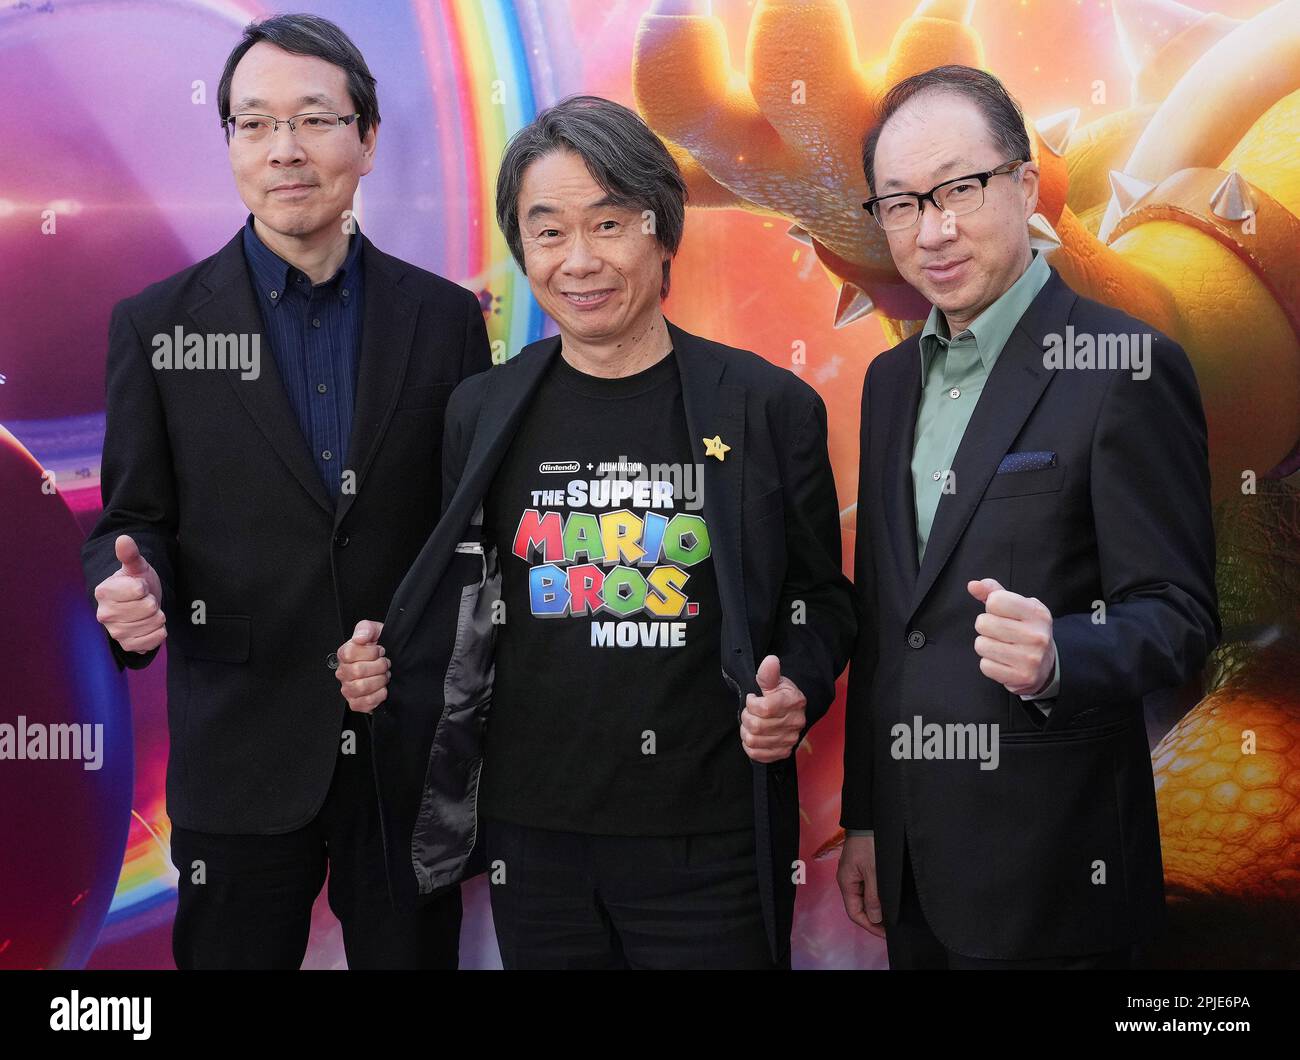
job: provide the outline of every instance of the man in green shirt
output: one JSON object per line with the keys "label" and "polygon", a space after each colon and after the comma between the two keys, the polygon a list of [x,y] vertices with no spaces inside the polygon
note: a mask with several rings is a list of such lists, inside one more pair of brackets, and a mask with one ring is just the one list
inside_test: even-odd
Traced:
{"label": "man in green shirt", "polygon": [[[1219,638],[1204,419],[1192,366],[1176,343],[1124,314],[1078,297],[1030,246],[1027,226],[1037,207],[1039,174],[1020,110],[995,77],[955,65],[918,74],[890,89],[864,146],[864,168],[873,196],[865,205],[886,234],[898,272],[934,305],[921,332],[873,360],[864,383],[855,571],[861,630],[848,684],[842,824],[848,833],[838,876],[848,915],[860,927],[886,939],[891,968],[1123,967],[1162,922],[1163,886],[1152,777],[1142,711],[1142,696],[1193,678]],[[1097,349],[1125,349],[1124,363],[1051,356],[1081,335]]]}

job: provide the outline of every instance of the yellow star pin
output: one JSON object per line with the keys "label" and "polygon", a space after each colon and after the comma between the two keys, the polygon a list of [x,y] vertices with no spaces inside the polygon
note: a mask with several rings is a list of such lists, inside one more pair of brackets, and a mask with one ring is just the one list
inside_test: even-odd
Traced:
{"label": "yellow star pin", "polygon": [[723,442],[720,436],[716,435],[712,438],[706,438],[702,439],[706,447],[706,456],[714,456],[721,462],[725,459],[725,453],[730,451],[731,447]]}

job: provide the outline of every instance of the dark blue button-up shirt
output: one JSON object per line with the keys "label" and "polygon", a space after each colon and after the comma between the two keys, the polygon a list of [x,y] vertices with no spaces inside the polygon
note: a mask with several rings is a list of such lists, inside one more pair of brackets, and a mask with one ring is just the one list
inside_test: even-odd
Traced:
{"label": "dark blue button-up shirt", "polygon": [[361,348],[363,275],[360,232],[352,234],[346,259],[331,280],[314,285],[306,275],[271,251],[255,233],[251,213],[244,228],[243,245],[250,275],[259,303],[265,331],[289,400],[322,480],[335,500],[339,497],[347,463]]}

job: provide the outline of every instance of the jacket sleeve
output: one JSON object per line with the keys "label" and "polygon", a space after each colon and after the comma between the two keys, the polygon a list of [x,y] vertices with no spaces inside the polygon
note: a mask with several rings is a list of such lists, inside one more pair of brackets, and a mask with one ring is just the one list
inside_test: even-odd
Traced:
{"label": "jacket sleeve", "polygon": [[[169,622],[175,621],[173,564],[176,551],[178,512],[170,444],[164,412],[147,350],[132,321],[126,303],[119,303],[113,310],[110,322],[106,374],[106,424],[101,465],[101,491],[103,510],[81,551],[84,580],[93,605],[95,586],[121,568],[115,556],[115,541],[120,534],[129,534],[158,575],[163,591],[162,609]],[[157,647],[146,653],[126,652],[104,631],[119,669],[146,667],[157,654]]]}
{"label": "jacket sleeve", "polygon": [[870,830],[873,826],[872,789],[873,776],[872,711],[871,691],[877,663],[878,641],[876,606],[876,578],[868,490],[870,403],[871,372],[869,368],[863,387],[854,555],[854,599],[858,623],[858,638],[849,671],[844,738],[844,767],[840,825],[849,830]]}
{"label": "jacket sleeve", "polygon": [[1049,723],[1057,728],[1083,708],[1116,701],[1135,701],[1156,689],[1179,686],[1197,673],[1221,636],[1215,584],[1215,544],[1211,517],[1206,423],[1194,373],[1182,348],[1158,334],[1152,346],[1150,378],[1136,379],[1131,372],[1116,372],[1103,401],[1091,447],[1091,498],[1105,612],[1062,615],[1053,621],[1060,663],[1060,686]]}
{"label": "jacket sleeve", "polygon": [[780,659],[781,671],[807,698],[805,732],[826,713],[834,699],[836,679],[847,664],[856,632],[851,586],[842,572],[842,544],[838,499],[827,446],[827,420],[824,402],[811,388],[802,387],[804,400],[792,406],[801,410],[789,442],[777,445],[784,487],[787,569],[772,640],[772,652]]}

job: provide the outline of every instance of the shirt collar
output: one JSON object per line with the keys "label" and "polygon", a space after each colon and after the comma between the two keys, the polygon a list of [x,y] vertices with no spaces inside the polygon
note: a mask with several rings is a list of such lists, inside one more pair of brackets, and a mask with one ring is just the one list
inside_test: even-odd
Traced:
{"label": "shirt collar", "polygon": [[[291,283],[291,274],[297,270],[268,247],[254,231],[254,216],[250,212],[243,230],[243,246],[246,259],[258,290],[275,304],[279,303],[281,296]],[[333,284],[342,277],[354,277],[358,270],[362,242],[359,230],[350,236],[348,252],[338,271],[325,284]]]}
{"label": "shirt collar", "polygon": [[[1041,252],[1034,250],[1030,264],[1015,282],[977,317],[960,336],[969,335],[974,341],[986,375],[990,373],[1000,353],[1021,317],[1050,277],[1050,268]],[[922,388],[935,357],[951,342],[945,317],[933,306],[921,333],[919,344]]]}

